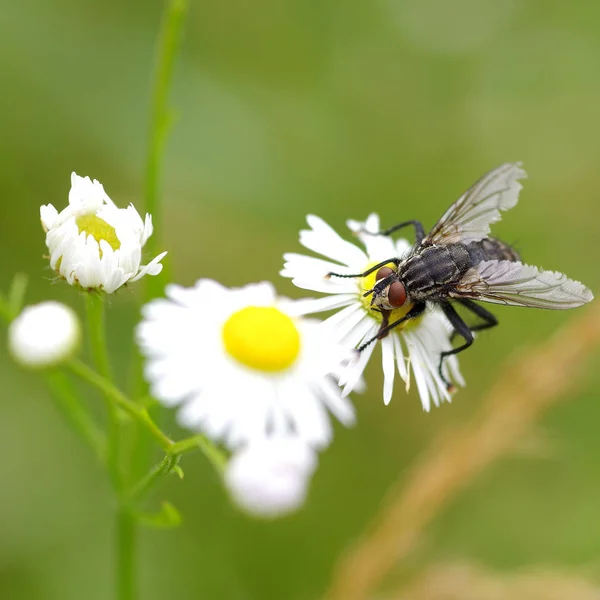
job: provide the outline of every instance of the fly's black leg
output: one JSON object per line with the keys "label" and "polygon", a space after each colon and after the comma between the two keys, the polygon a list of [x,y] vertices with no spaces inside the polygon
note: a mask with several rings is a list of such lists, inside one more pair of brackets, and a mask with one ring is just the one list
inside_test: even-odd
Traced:
{"label": "fly's black leg", "polygon": [[421,243],[425,236],[424,230],[423,226],[420,221],[415,220],[411,220],[400,223],[389,228],[372,235],[379,235],[388,236],[397,231],[407,226],[413,226],[415,231],[415,236],[417,244]]}
{"label": "fly's black leg", "polygon": [[346,278],[355,278],[364,277],[368,275],[382,267],[392,263],[397,267],[401,261],[396,257],[394,257],[377,264],[372,267],[366,271],[362,273],[356,274],[340,274],[331,272],[327,274],[327,278],[333,277]]}
{"label": "fly's black leg", "polygon": [[[482,319],[485,322],[469,327],[472,332],[484,330],[498,325],[498,319],[490,312],[488,310],[469,299],[463,298],[455,298],[456,301]],[[451,337],[451,341],[453,341],[454,337],[459,333],[455,330]]]}
{"label": "fly's black leg", "polygon": [[379,339],[383,338],[393,329],[402,323],[411,319],[413,319],[421,315],[425,311],[426,305],[424,302],[415,304],[406,315],[388,325],[385,318],[377,334],[366,342],[361,345],[357,350],[361,352],[372,343]]}
{"label": "fly's black leg", "polygon": [[440,302],[441,308],[453,327],[456,333],[464,338],[465,344],[451,350],[442,352],[440,357],[439,368],[439,373],[442,380],[446,385],[448,390],[452,390],[453,386],[451,382],[447,380],[443,373],[442,367],[444,358],[448,356],[457,354],[468,348],[473,342],[474,338],[471,330],[449,302]]}

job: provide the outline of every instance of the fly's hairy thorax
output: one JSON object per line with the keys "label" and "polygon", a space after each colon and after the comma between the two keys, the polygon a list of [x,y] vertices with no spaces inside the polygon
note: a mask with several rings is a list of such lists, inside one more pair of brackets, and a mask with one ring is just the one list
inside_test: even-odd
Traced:
{"label": "fly's hairy thorax", "polygon": [[453,287],[459,284],[467,271],[480,262],[491,260],[500,260],[519,261],[519,256],[510,246],[494,238],[486,238],[469,244],[454,244],[435,246],[422,246],[400,266],[398,274],[406,289],[408,299],[412,302],[446,297]]}
{"label": "fly's hairy thorax", "polygon": [[445,295],[445,291],[450,289],[459,282],[466,271],[473,265],[465,244],[451,244],[446,246],[429,246],[420,248],[416,253],[408,258],[400,267],[398,274],[406,289],[408,299],[414,302],[425,300],[434,295]]}

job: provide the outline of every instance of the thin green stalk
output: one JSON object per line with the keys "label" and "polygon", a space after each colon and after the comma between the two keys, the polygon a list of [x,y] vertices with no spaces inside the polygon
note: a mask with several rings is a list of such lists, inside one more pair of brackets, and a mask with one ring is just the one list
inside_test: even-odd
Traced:
{"label": "thin green stalk", "polygon": [[[147,150],[145,165],[144,186],[145,210],[153,216],[154,232],[145,246],[149,257],[154,257],[161,251],[163,214],[160,198],[161,164],[168,133],[173,120],[169,105],[169,95],[172,83],[175,62],[180,45],[184,23],[188,7],[188,0],[167,0],[164,7],[160,30],[156,43],[155,60],[151,92]],[[143,435],[143,431],[133,431],[132,436],[135,441],[132,459],[132,472],[139,474],[145,470],[151,451],[148,436]],[[146,394],[147,389],[142,372],[142,360],[138,350],[134,345],[131,366],[133,396],[137,398]],[[169,278],[167,261],[161,277],[146,277],[143,281],[143,299],[145,303],[161,294],[164,280]]]}
{"label": "thin green stalk", "polygon": [[93,451],[102,464],[106,461],[107,448],[106,439],[103,433],[83,406],[73,388],[70,380],[62,371],[51,371],[45,378],[57,406],[66,419],[80,437]]}
{"label": "thin green stalk", "polygon": [[[172,120],[171,112],[168,107],[168,100],[173,76],[174,64],[180,45],[182,31],[188,6],[188,0],[168,0],[165,5],[156,51],[155,71],[152,89],[148,147],[145,171],[145,210],[153,215],[153,222],[155,226],[154,235],[148,239],[147,248],[149,255],[153,257],[159,253],[159,245],[161,241],[160,228],[162,221],[162,212],[159,200],[160,166],[167,136]],[[145,287],[145,301],[160,294],[160,284],[155,278],[147,277]]]}
{"label": "thin green stalk", "polygon": [[[150,257],[158,255],[161,241],[162,211],[159,201],[160,165],[171,119],[168,110],[168,97],[172,79],[174,62],[178,51],[182,28],[184,22],[188,4],[187,0],[168,0],[165,5],[156,53],[156,61],[152,95],[148,147],[145,172],[145,210],[152,215],[155,227],[154,234],[147,242],[147,250]],[[142,469],[150,452],[146,436],[134,433],[137,443],[133,454],[132,467],[134,472]],[[172,443],[160,430],[144,410],[139,415],[143,424],[159,442],[166,452]],[[145,392],[140,355],[134,347],[133,367],[135,396],[142,396]],[[160,295],[162,286],[161,280],[154,277],[147,277],[144,283],[144,302]],[[133,600],[133,590],[131,596],[120,596],[121,600]],[[133,521],[130,526],[133,531]],[[134,589],[132,584],[129,589]]]}
{"label": "thin green stalk", "polygon": [[118,508],[117,513],[117,550],[116,561],[117,583],[117,600],[133,600],[138,597],[136,581],[136,573],[137,537],[135,516],[132,512],[128,505],[122,503]]}
{"label": "thin green stalk", "polygon": [[163,450],[167,453],[173,444],[172,440],[159,428],[149,415],[146,409],[130,399],[109,380],[105,378],[84,363],[78,360],[73,360],[68,364],[68,368],[79,377],[101,391],[114,406],[121,409],[141,424],[149,431],[159,444]]}
{"label": "thin green stalk", "polygon": [[[106,339],[104,311],[104,300],[99,294],[85,293],[85,300],[88,331],[93,362],[99,374],[108,381],[111,377]],[[120,458],[119,454],[120,440],[119,414],[117,406],[110,400],[110,395],[104,392],[108,419],[108,456],[107,456],[109,471],[114,489],[118,492],[121,488],[122,484],[119,464]]]}

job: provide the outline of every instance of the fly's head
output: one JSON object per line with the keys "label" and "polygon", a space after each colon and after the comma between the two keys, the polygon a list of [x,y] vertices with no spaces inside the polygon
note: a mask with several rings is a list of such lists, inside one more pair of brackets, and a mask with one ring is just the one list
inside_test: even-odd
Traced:
{"label": "fly's head", "polygon": [[375,278],[376,282],[374,286],[365,296],[371,295],[371,307],[379,310],[392,311],[401,307],[407,302],[407,296],[405,286],[401,281],[396,271],[389,267],[382,267],[377,272]]}

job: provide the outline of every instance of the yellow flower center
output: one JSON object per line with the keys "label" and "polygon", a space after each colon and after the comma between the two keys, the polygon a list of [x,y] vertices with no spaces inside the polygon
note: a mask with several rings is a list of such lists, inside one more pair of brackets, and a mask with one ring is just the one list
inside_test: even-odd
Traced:
{"label": "yellow flower center", "polygon": [[115,229],[104,220],[92,213],[77,217],[76,222],[80,233],[84,232],[88,235],[92,235],[98,243],[102,240],[106,241],[111,247],[115,251],[119,249],[121,245],[119,238],[117,237]]}
{"label": "yellow flower center", "polygon": [[[379,269],[362,278],[359,282],[359,290],[363,306],[369,315],[381,322],[383,318],[382,314],[376,310],[371,305],[372,295],[364,297],[364,293],[373,289],[376,283],[376,276]],[[407,302],[402,306],[391,311],[388,318],[388,323],[392,323],[406,315],[413,305]],[[419,321],[420,317],[406,321],[398,326],[399,329],[402,329],[409,325]],[[366,266],[365,271],[378,263],[373,262]],[[392,263],[385,265],[395,270],[396,266]]]}
{"label": "yellow flower center", "polygon": [[297,358],[300,350],[300,335],[292,319],[275,307],[251,307],[241,309],[230,316],[223,326],[222,333],[224,344],[227,352],[239,362],[249,367],[262,371],[272,372],[284,370],[292,365]]}

